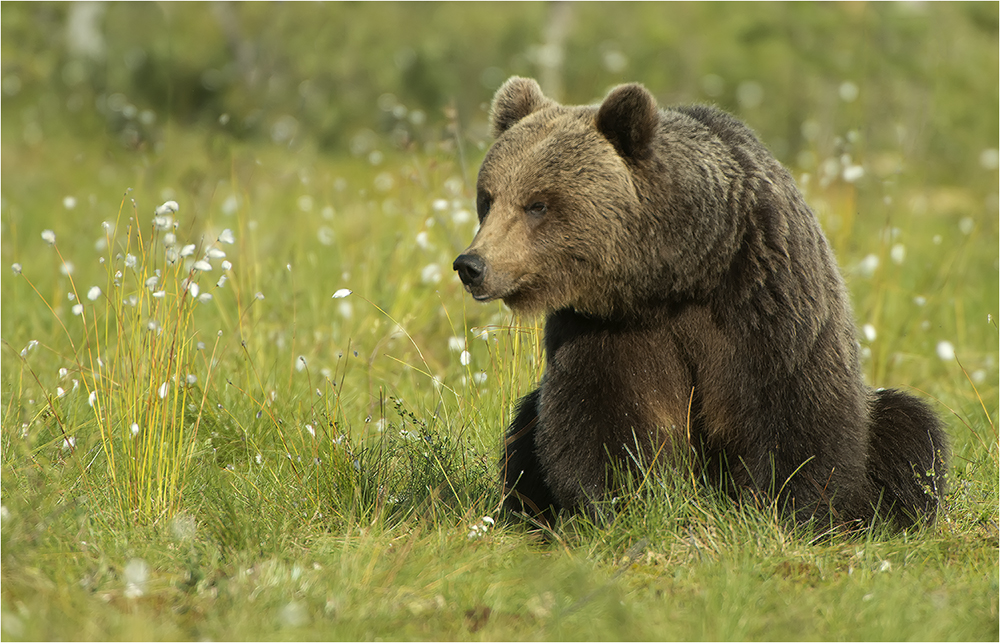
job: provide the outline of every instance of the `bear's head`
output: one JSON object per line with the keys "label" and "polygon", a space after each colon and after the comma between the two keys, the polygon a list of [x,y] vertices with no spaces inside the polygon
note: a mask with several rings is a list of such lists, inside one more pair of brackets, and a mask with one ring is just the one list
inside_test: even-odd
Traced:
{"label": "bear's head", "polygon": [[663,282],[662,227],[649,213],[649,189],[643,183],[649,164],[657,162],[654,146],[662,117],[651,94],[640,85],[624,85],[612,90],[600,106],[563,106],[545,97],[535,80],[513,77],[498,90],[491,107],[492,132],[496,140],[484,159],[477,181],[477,207],[480,227],[471,245],[453,262],[466,288],[479,302],[500,299],[519,312],[548,312],[571,307],[582,313],[600,317],[619,315],[635,307],[637,298],[649,296],[655,281]]}

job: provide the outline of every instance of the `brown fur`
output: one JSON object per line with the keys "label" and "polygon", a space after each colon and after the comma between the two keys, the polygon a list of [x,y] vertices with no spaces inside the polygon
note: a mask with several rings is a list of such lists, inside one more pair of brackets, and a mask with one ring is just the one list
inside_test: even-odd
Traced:
{"label": "brown fur", "polygon": [[795,518],[867,523],[879,512],[902,526],[934,516],[942,494],[948,446],[940,422],[922,402],[897,391],[873,392],[862,383],[850,305],[837,265],[817,221],[787,172],[746,127],[727,114],[702,106],[660,110],[648,90],[636,84],[615,88],[600,106],[562,106],[546,98],[532,79],[512,78],[497,92],[491,113],[495,142],[483,162],[478,181],[479,232],[454,265],[476,300],[501,299],[517,311],[546,314],[546,373],[538,389],[522,399],[509,431],[502,467],[509,509],[540,511],[549,518],[560,509],[592,509],[616,487],[609,471],[652,461],[658,453],[694,447],[707,474],[735,496],[775,500]]}

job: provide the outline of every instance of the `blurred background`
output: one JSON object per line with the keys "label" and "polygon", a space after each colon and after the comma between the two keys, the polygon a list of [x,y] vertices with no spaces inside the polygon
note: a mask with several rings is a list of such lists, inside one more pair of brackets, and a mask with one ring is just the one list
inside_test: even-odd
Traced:
{"label": "blurred background", "polygon": [[2,7],[2,129],[4,144],[40,145],[50,135],[107,136],[124,149],[161,153],[173,127],[198,128],[215,137],[268,142],[293,148],[312,145],[326,154],[366,156],[385,143],[399,149],[457,143],[455,135],[479,145],[486,137],[487,106],[494,90],[511,74],[537,77],[549,95],[567,103],[595,102],[614,84],[640,80],[664,103],[711,102],[747,120],[783,162],[805,171],[822,170],[822,159],[837,158],[850,131],[860,144],[884,152],[871,167],[883,177],[905,168],[922,180],[960,184],[996,167],[998,128],[997,3],[989,3],[373,3],[4,3]]}

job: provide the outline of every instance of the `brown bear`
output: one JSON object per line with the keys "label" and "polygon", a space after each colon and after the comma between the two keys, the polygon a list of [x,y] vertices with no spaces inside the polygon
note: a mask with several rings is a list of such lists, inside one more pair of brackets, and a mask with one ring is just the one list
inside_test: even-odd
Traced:
{"label": "brown bear", "polygon": [[867,525],[880,516],[902,527],[933,520],[942,497],[948,446],[941,422],[924,403],[899,390],[872,390],[863,383],[848,294],[822,230],[790,175],[744,124],[707,105],[661,109],[643,85],[617,86],[599,106],[564,106],[545,97],[534,80],[512,77],[497,91],[490,110],[494,142],[478,174],[477,205],[480,227],[471,245],[453,263],[466,289],[479,301],[501,299],[515,311],[545,314],[546,371],[538,388],[521,399],[507,434],[501,465],[507,507],[551,521],[560,510],[584,510],[598,517],[600,503],[615,494],[621,470],[644,472],[679,451],[693,452],[701,475],[738,499],[766,502],[800,522],[813,519],[839,525]]}

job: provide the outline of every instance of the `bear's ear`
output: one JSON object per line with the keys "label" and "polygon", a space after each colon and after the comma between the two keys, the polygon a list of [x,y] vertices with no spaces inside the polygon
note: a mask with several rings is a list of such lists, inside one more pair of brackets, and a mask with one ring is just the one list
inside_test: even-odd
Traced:
{"label": "bear's ear", "polygon": [[492,136],[496,138],[526,116],[540,109],[550,102],[543,94],[536,80],[514,76],[508,79],[496,92],[491,107],[491,114]]}
{"label": "bear's ear", "polygon": [[654,97],[641,84],[630,84],[617,87],[611,91],[599,108],[596,120],[596,128],[617,150],[624,159],[645,158],[659,124],[659,115]]}

